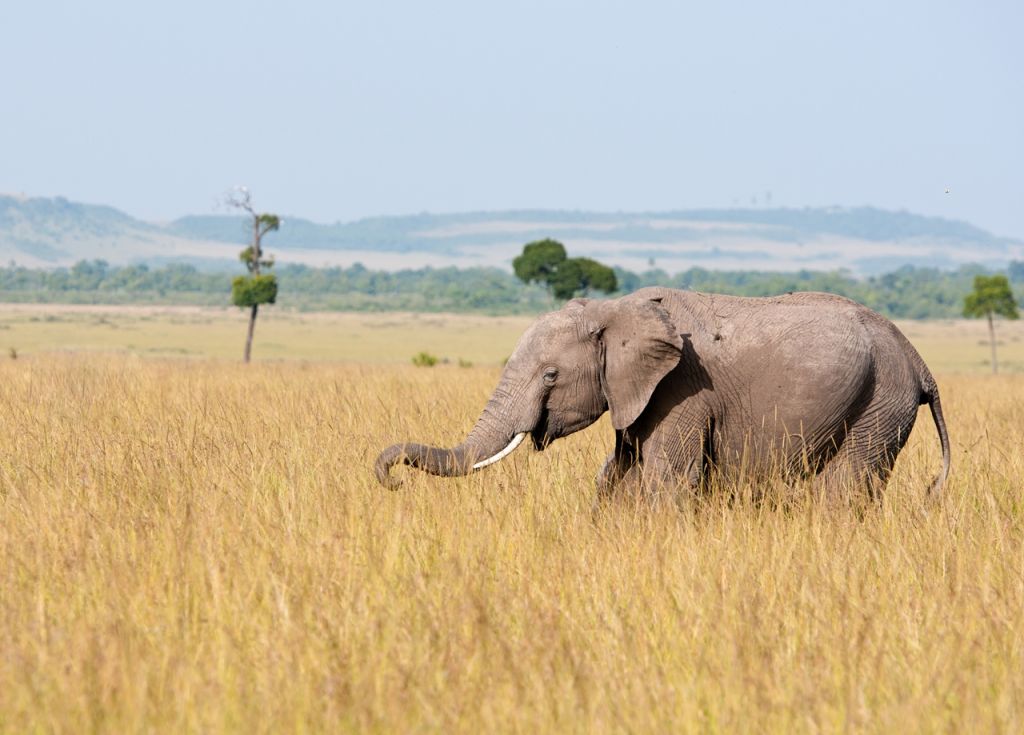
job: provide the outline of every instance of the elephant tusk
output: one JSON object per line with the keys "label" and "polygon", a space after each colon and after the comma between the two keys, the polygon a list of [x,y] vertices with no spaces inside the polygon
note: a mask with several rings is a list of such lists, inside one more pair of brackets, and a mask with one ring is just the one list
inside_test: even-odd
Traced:
{"label": "elephant tusk", "polygon": [[499,461],[515,450],[527,435],[527,432],[523,432],[516,435],[506,447],[498,453],[487,459],[480,461],[473,465],[472,469],[477,470],[495,463]]}

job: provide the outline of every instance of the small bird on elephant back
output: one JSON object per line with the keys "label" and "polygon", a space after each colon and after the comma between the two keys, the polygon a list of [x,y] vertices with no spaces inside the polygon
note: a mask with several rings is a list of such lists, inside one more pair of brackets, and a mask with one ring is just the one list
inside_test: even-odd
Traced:
{"label": "small bird on elephant back", "polygon": [[929,404],[942,448],[942,467],[929,492],[939,493],[950,471],[950,446],[936,383],[920,355],[894,324],[873,311],[846,298],[824,293],[794,293],[778,297],[745,298],[660,288],[647,288],[614,300],[575,299],[560,310],[541,316],[520,338],[487,405],[464,442],[450,450],[416,443],[397,443],[381,452],[374,467],[378,481],[391,489],[399,484],[390,470],[400,462],[439,476],[461,476],[501,461],[529,435],[536,449],[591,425],[607,410],[615,433],[615,447],[597,476],[598,500],[622,493],[654,499],[664,491],[704,487],[714,474],[723,479],[811,478],[817,491],[830,498],[856,487],[874,496],[883,489],[914,424],[920,404]]}

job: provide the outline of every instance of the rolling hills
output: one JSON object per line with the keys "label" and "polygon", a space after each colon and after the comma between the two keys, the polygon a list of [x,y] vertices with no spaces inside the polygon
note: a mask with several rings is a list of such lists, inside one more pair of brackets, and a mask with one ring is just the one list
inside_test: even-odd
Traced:
{"label": "rolling hills", "polygon": [[[358,261],[371,268],[389,269],[430,266],[495,266],[507,268],[526,241],[552,236],[564,242],[569,250],[635,271],[655,266],[674,273],[694,266],[734,270],[833,270],[841,267],[865,276],[905,265],[952,267],[968,262],[997,267],[1024,256],[1024,242],[998,237],[968,223],[867,207],[792,209],[709,209],[628,213],[528,210],[374,217],[345,223],[323,224],[285,215],[281,231],[268,237],[266,246],[280,261],[313,265],[349,265]],[[65,266],[82,259],[102,259],[112,264],[188,262],[207,269],[233,265],[248,233],[242,218],[229,215],[191,215],[166,223],[144,222],[109,206],[76,203],[66,199],[0,195],[0,261],[33,267]]]}

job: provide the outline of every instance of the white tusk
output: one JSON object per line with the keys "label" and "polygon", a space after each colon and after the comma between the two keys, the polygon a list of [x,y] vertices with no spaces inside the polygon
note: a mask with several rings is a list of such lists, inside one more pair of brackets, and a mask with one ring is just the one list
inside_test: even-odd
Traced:
{"label": "white tusk", "polygon": [[527,431],[516,435],[506,447],[498,453],[491,457],[481,461],[473,465],[472,469],[476,470],[490,465],[499,461],[515,450],[527,435]]}

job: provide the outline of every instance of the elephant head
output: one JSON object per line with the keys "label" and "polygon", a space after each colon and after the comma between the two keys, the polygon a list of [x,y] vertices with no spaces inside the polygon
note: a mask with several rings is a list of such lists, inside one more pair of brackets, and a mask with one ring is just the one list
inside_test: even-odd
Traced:
{"label": "elephant head", "polygon": [[399,484],[390,474],[392,466],[401,463],[417,467],[433,475],[460,476],[495,463],[511,453],[529,435],[538,450],[552,441],[590,426],[608,409],[615,430],[623,430],[637,420],[661,379],[679,363],[683,342],[678,329],[663,306],[656,288],[611,301],[575,299],[562,309],[540,317],[520,338],[502,373],[500,382],[464,443],[449,449],[412,443],[392,445],[379,454],[375,468],[377,479],[388,488]]}

